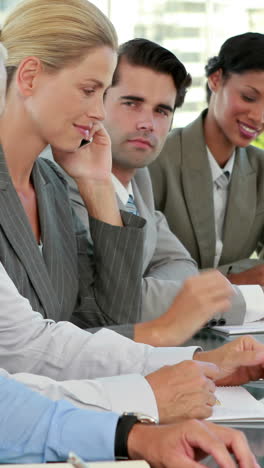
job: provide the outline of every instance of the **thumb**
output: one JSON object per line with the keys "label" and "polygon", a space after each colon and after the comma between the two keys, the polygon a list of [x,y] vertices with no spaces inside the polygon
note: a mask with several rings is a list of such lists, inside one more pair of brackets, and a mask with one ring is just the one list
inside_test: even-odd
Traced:
{"label": "thumb", "polygon": [[252,366],[263,364],[264,364],[264,352],[262,351],[254,351],[250,350],[252,351],[245,351],[237,353],[234,360],[233,359],[233,364],[234,364],[247,367]]}

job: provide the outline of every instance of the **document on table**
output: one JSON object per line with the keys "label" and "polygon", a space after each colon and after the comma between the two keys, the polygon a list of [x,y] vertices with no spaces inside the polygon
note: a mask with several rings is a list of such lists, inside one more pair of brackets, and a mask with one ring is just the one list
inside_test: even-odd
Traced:
{"label": "document on table", "polygon": [[235,387],[217,387],[215,394],[218,403],[213,408],[213,414],[208,420],[216,422],[253,422],[260,422],[264,423],[264,405],[253,397],[245,388],[239,386]]}
{"label": "document on table", "polygon": [[[120,461],[98,462],[89,462],[85,463],[87,468],[150,468],[149,464],[143,460],[129,460],[127,461]],[[1,464],[1,468],[23,468],[21,467],[28,468],[44,468],[45,466],[48,468],[73,468],[73,465],[70,463],[52,463],[52,466],[49,462],[48,464],[25,464],[15,465],[9,464],[7,465]]]}
{"label": "document on table", "polygon": [[241,325],[218,326],[211,327],[212,329],[217,331],[226,335],[236,335],[245,334],[260,333],[264,333],[264,320],[260,320],[255,322],[245,323]]}

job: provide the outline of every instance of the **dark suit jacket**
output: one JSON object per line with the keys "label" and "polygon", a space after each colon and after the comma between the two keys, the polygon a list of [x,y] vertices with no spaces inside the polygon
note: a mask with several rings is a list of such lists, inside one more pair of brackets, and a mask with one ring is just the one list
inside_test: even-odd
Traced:
{"label": "dark suit jacket", "polygon": [[[213,185],[211,172],[206,151],[203,130],[203,112],[196,120],[183,129],[176,129],[171,132],[160,156],[150,167],[156,205],[166,216],[171,229],[182,242],[201,268],[208,268],[213,267],[215,251],[215,227],[213,197]],[[223,233],[223,249],[218,268],[225,274],[231,264],[233,273],[252,267],[257,261],[249,258],[254,250],[262,246],[264,237],[263,233],[264,223],[264,151],[251,145],[246,148],[237,148],[230,186]]]}
{"label": "dark suit jacket", "polygon": [[[86,230],[71,208],[68,196],[67,183],[50,162],[40,158],[35,162],[32,174],[32,178],[37,196],[43,250],[41,254],[25,212],[9,175],[3,154],[1,149],[0,154],[0,261],[22,295],[28,299],[34,310],[41,312],[43,316],[56,320],[70,320],[83,328],[131,322],[131,318],[140,313],[141,299],[140,295],[142,262],[141,257],[144,235],[142,227],[145,223],[142,219],[130,214],[124,214],[124,221],[127,226],[123,228],[111,226],[94,219],[90,218],[91,232],[94,244],[94,254],[89,254]],[[132,250],[123,248],[130,242],[136,247],[139,255],[134,255]]]}

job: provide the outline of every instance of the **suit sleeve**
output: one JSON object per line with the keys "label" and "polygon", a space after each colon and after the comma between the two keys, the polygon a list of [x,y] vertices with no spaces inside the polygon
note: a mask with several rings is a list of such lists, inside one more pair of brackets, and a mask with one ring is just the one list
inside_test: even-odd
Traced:
{"label": "suit sleeve", "polygon": [[198,274],[197,266],[195,261],[191,257],[183,245],[170,230],[165,217],[161,212],[155,211],[154,215],[155,217],[157,236],[157,241],[155,250],[146,272],[145,272],[142,284],[142,320],[145,321],[159,316],[167,310],[181,287],[185,279]]}
{"label": "suit sleeve", "polygon": [[71,321],[82,328],[88,328],[108,326],[113,326],[118,330],[119,324],[121,332],[133,334],[133,326],[125,325],[137,322],[140,318],[141,299],[142,256],[144,240],[144,230],[145,220],[137,216],[123,212],[122,216],[125,227],[112,226],[90,217],[89,221],[92,244],[88,241],[87,232],[75,214],[73,213],[75,219],[78,257],[79,283],[79,300]]}

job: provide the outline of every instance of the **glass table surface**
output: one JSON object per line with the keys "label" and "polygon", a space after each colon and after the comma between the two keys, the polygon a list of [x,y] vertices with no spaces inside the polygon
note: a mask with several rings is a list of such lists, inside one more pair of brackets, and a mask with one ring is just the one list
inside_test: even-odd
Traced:
{"label": "glass table surface", "polygon": [[[264,468],[264,420],[263,423],[249,424],[245,423],[237,425],[233,424],[232,427],[236,427],[244,432],[248,440],[252,450],[256,457],[260,466]],[[183,346],[200,346],[205,350],[214,349],[237,338],[239,335],[228,336],[209,329],[203,329],[194,336],[194,337],[186,342]],[[264,398],[264,380],[255,382],[250,382],[244,386],[256,399]],[[209,457],[202,463],[211,468],[215,468],[218,466],[212,458],[213,457]],[[256,334],[252,336],[264,344],[264,334]]]}

